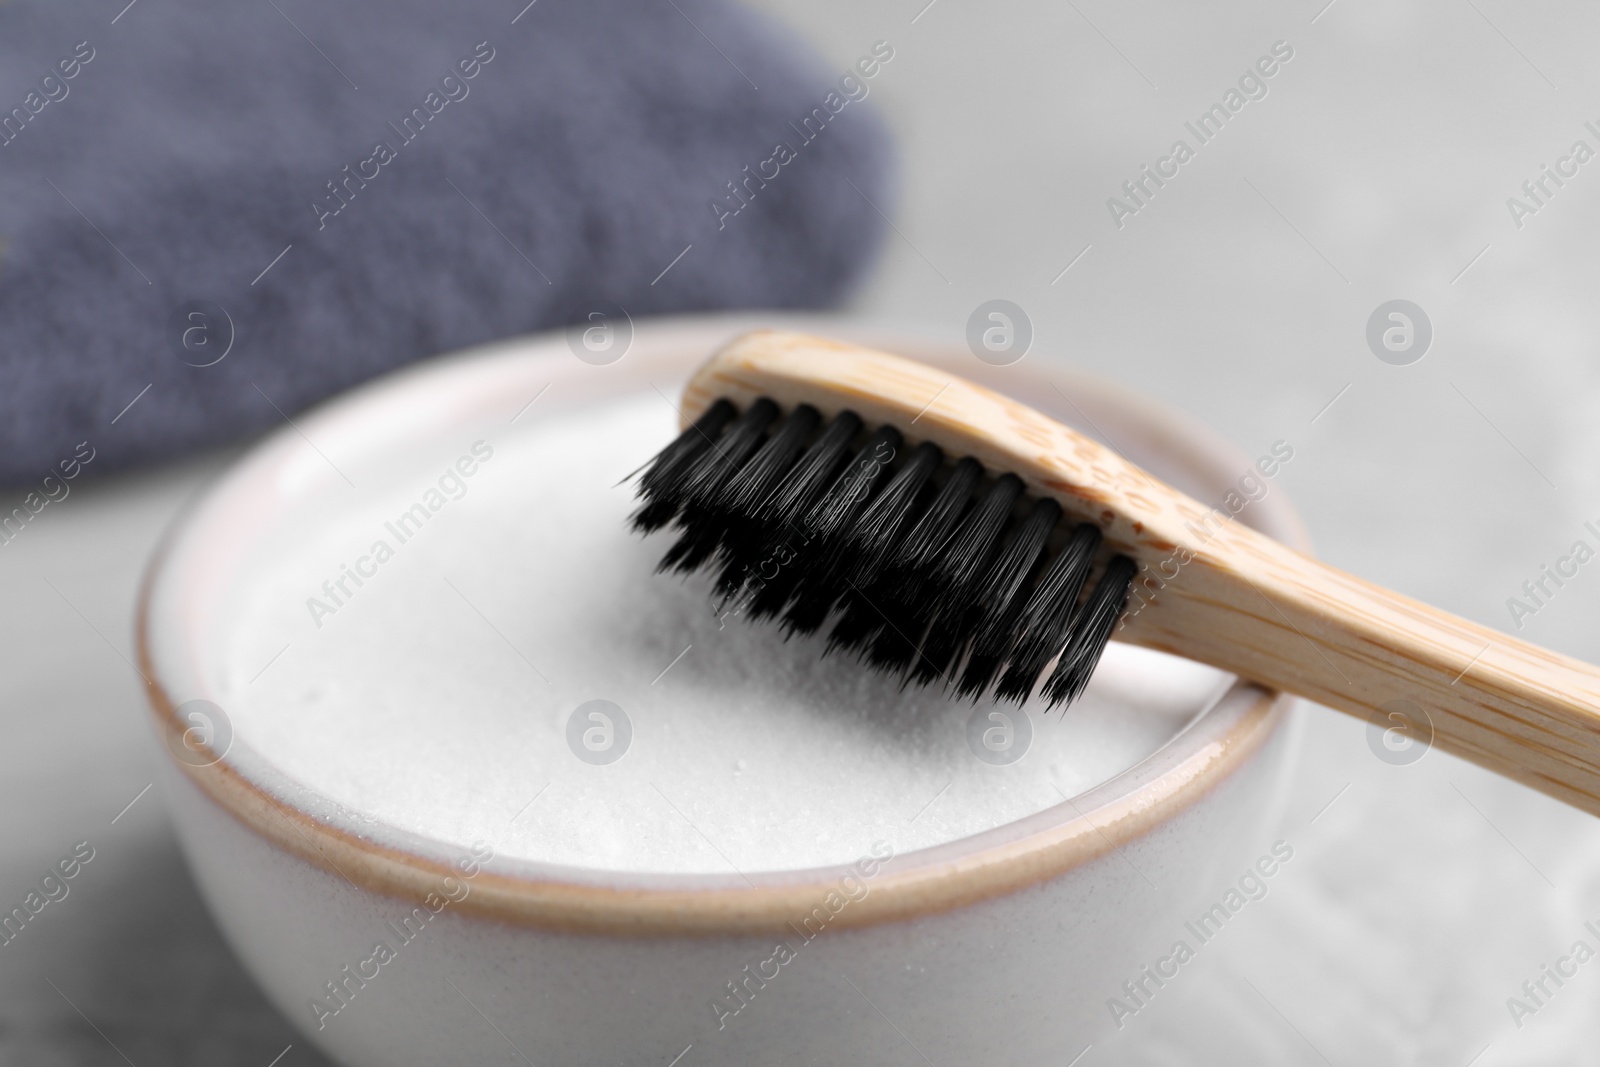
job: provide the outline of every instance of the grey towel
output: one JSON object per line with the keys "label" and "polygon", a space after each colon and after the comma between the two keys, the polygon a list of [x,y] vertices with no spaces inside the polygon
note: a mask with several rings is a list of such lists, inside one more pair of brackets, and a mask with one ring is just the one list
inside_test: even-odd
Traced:
{"label": "grey towel", "polygon": [[136,0],[133,4],[10,0],[0,14],[0,484],[34,483],[89,444],[97,473],[264,430],[322,397],[408,361],[468,344],[575,321],[607,301],[634,314],[748,306],[809,307],[837,301],[860,275],[881,234],[890,156],[864,74],[826,70],[757,14],[721,0],[456,0],[348,0],[344,2]]}

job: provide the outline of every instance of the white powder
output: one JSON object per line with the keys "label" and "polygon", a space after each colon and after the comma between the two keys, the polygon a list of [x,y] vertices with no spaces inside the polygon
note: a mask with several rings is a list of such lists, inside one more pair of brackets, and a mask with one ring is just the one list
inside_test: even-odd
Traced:
{"label": "white powder", "polygon": [[[373,819],[454,846],[482,838],[505,857],[594,867],[659,872],[749,872],[850,862],[880,838],[901,852],[949,841],[1037,812],[1104,780],[1153,752],[1221,692],[1229,677],[1208,667],[1113,642],[1085,697],[1063,714],[1031,706],[1032,744],[1021,761],[1000,767],[976,759],[967,739],[973,706],[924,689],[905,690],[845,658],[820,659],[821,639],[784,640],[779,628],[713,616],[706,580],[653,574],[671,534],[641,539],[627,530],[633,486],[615,484],[675,433],[675,413],[653,391],[578,410],[549,408],[489,437],[492,458],[479,461],[459,500],[449,497],[403,544],[387,525],[409,509],[481,434],[425,441],[331,505],[323,498],[280,526],[296,536],[272,536],[232,599],[240,608],[234,630],[220,635],[227,662],[219,696],[241,740],[294,780]],[[624,757],[606,766],[583,762],[567,745],[567,721],[580,703],[611,700],[631,719],[632,739]],[[370,575],[359,588],[347,578],[337,604],[321,588],[357,564]],[[361,562],[382,539],[394,557]],[[314,596],[334,611],[307,609]]]}

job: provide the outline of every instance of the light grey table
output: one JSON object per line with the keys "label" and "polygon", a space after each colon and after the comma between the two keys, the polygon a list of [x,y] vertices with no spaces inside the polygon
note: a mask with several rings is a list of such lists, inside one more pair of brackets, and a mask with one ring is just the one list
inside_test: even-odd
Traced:
{"label": "light grey table", "polygon": [[[1287,440],[1296,456],[1273,485],[1300,504],[1322,555],[1337,565],[1503,630],[1515,626],[1506,601],[1571,545],[1600,514],[1600,365],[1595,358],[1600,161],[1582,166],[1533,213],[1515,219],[1506,202],[1581,139],[1600,151],[1600,91],[1588,53],[1600,30],[1600,11],[1569,3],[1523,9],[1500,0],[1392,5],[1356,1],[1190,6],[942,0],[863,5],[827,0],[809,5],[771,4],[841,72],[884,39],[895,53],[870,86],[901,142],[902,196],[880,207],[896,228],[855,311],[960,338],[978,304],[999,297],[1023,307],[1035,331],[1028,359],[1072,361],[1149,392],[1209,423],[1251,455]],[[1572,946],[1600,916],[1600,832],[1595,821],[1435,751],[1404,767],[1376,758],[1363,723],[1315,708],[1305,716],[1305,757],[1278,834],[1296,853],[1270,891],[1110,1041],[1062,1051],[1061,1063],[1568,1064],[1600,1037],[1600,964],[1586,964],[1534,1013],[1514,1021],[1506,1001]],[[130,616],[140,567],[166,521],[227,456],[79,485],[0,552],[0,759],[0,902],[8,909],[78,840],[92,842],[95,860],[0,956],[0,1063],[232,1064],[285,1067],[321,1062],[257,994],[203,913],[161,809],[131,653]],[[1295,52],[1252,99],[1118,227],[1106,201],[1161,158],[1254,62],[1281,39]],[[1521,635],[1582,658],[1600,659],[1600,566],[1592,565],[1522,622]],[[1426,357],[1408,367],[1381,363],[1365,341],[1368,315],[1395,297],[1421,305],[1435,332]]]}

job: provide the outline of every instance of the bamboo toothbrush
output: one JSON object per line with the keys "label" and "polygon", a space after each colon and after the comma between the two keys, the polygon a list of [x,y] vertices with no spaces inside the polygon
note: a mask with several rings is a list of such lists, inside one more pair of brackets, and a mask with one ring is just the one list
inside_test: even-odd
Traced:
{"label": "bamboo toothbrush", "polygon": [[1079,695],[1110,637],[1194,659],[1364,718],[1391,701],[1408,700],[1427,712],[1438,746],[1585,810],[1600,815],[1600,670],[1414,601],[1301,555],[1169,487],[1096,442],[1014,400],[925,365],[876,351],[797,334],[759,331],[736,340],[704,364],[685,388],[682,434],[643,471],[635,527],[645,533],[674,524],[681,532],[661,567],[714,572],[723,596],[796,632],[816,632],[833,620],[828,649],[854,652],[871,666],[979,699],[1024,700],[1037,688],[1053,706]]}

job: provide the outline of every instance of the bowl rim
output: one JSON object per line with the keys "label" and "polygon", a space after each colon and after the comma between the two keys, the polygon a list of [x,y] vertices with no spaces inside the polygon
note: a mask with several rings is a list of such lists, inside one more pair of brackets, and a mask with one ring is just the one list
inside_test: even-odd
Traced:
{"label": "bowl rim", "polygon": [[[829,917],[831,927],[863,927],[933,914],[1022,890],[1086,864],[1175,818],[1249,762],[1282,724],[1293,697],[1238,679],[1223,695],[1147,757],[1075,797],[999,827],[869,864],[848,864],[744,874],[634,872],[502,859],[477,871],[453,911],[520,925],[596,934],[705,936],[780,932],[824,904],[848,875],[867,881],[869,891]],[[374,405],[435,400],[452,383],[460,389],[497,382],[507,412],[523,395],[499,381],[534,366],[575,379],[596,370],[571,358],[563,330],[498,341],[414,364],[342,394],[260,440],[194,499],[167,531],[146,569],[134,621],[137,659],[146,680],[151,718],[173,764],[208,798],[267,842],[357,887],[416,904],[439,896],[447,878],[462,879],[462,849],[345,809],[248,754],[237,740],[204,766],[176,758],[176,742],[185,729],[172,694],[200,675],[179,653],[157,652],[159,596],[185,576],[179,545],[202,532],[208,517],[254,478],[280,467],[289,449],[303,445],[302,430],[336,425]],[[1211,431],[1154,399],[1064,365],[1051,365],[1049,375],[981,365],[949,341],[840,315],[711,314],[634,320],[630,358],[688,370],[684,351],[706,354],[744,330],[773,327],[817,332],[955,366],[965,376],[999,389],[1009,377],[1039,383],[1069,382],[1073,395],[1122,412],[1166,449],[1175,447],[1198,476],[1245,470],[1250,460]],[[1240,518],[1300,550],[1310,549],[1303,525],[1282,491],[1262,500]]]}

